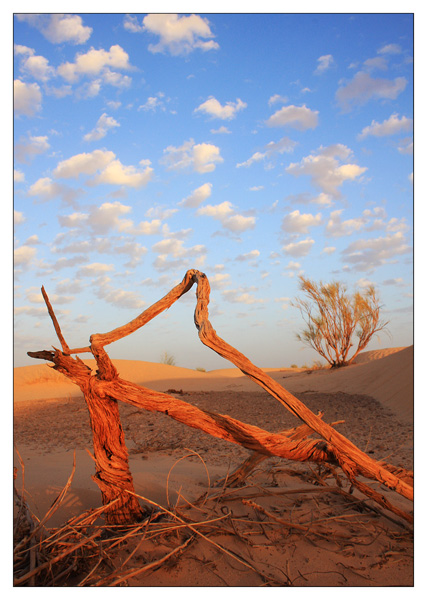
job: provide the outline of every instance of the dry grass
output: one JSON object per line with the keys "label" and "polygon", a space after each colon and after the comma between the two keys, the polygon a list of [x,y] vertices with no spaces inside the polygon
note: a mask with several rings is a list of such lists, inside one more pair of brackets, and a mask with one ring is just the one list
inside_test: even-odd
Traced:
{"label": "dry grass", "polygon": [[[71,484],[74,468],[66,485],[44,517],[39,520],[29,509],[25,500],[25,489],[15,490],[16,508],[14,550],[14,586],[108,586],[153,585],[150,579],[160,568],[163,578],[174,577],[179,563],[182,571],[192,564],[216,577],[220,585],[230,585],[216,565],[225,561],[233,569],[238,570],[250,585],[284,586],[304,584],[320,573],[314,565],[309,573],[295,568],[292,561],[286,557],[290,547],[299,545],[301,554],[307,547],[319,547],[325,555],[330,552],[337,567],[329,573],[325,568],[320,574],[335,578],[335,585],[351,585],[355,577],[369,586],[369,574],[358,569],[354,556],[364,556],[376,543],[381,549],[379,555],[377,546],[370,560],[373,566],[397,559],[411,562],[412,532],[405,523],[385,516],[379,509],[343,489],[335,473],[327,469],[292,471],[288,468],[269,468],[264,471],[259,470],[241,488],[228,488],[226,479],[221,485],[209,486],[203,496],[192,502],[179,493],[175,504],[164,507],[143,496],[137,496],[146,509],[146,517],[139,523],[129,526],[106,527],[101,519],[105,507],[89,510],[70,519],[60,527],[47,528],[47,521],[61,504]],[[300,485],[289,488],[289,477]],[[269,562],[265,562],[266,553],[270,555]]]}

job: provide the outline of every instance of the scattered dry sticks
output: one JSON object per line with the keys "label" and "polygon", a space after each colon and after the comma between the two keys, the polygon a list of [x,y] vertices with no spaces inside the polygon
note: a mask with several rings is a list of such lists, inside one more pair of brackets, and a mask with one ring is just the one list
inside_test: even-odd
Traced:
{"label": "scattered dry sticks", "polygon": [[[117,407],[118,400],[149,410],[162,412],[179,421],[217,437],[236,443],[265,456],[277,456],[299,461],[338,464],[353,485],[380,505],[412,523],[412,516],[392,504],[383,495],[358,479],[359,476],[378,481],[408,499],[413,500],[413,488],[397,470],[375,461],[311,411],[299,400],[217,335],[209,320],[208,310],[210,287],[206,275],[196,270],[188,270],[181,282],[165,296],[127,324],[103,334],[93,334],[90,338],[90,346],[70,350],[63,337],[52,307],[44,290],[43,295],[63,350],[28,352],[29,356],[51,361],[56,369],[71,379],[83,392],[91,417],[97,471],[95,479],[101,490],[104,504],[109,505],[112,500],[117,500],[105,514],[107,523],[130,523],[142,517],[143,513],[135,497],[124,438]],[[131,334],[168,308],[197,283],[197,300],[194,319],[202,343],[230,361],[305,423],[304,440],[281,434],[273,434],[223,415],[201,410],[171,396],[136,385],[121,379],[104,348],[109,344]],[[73,359],[71,355],[90,351],[95,357],[98,369],[96,375],[77,357]],[[317,434],[322,439],[308,439],[312,433]]]}
{"label": "scattered dry sticks", "polygon": [[[190,502],[181,495],[175,506],[167,508],[142,496],[136,496],[151,508],[150,514],[137,524],[106,527],[98,522],[98,517],[105,512],[106,506],[86,511],[56,528],[47,528],[48,519],[60,506],[72,480],[74,469],[54,505],[41,520],[27,511],[26,518],[34,525],[22,529],[21,539],[15,545],[15,586],[109,586],[144,585],[146,577],[162,566],[170,567],[182,558],[181,570],[191,572],[191,561],[202,562],[206,574],[210,564],[219,564],[219,559],[238,571],[242,582],[246,585],[249,576],[254,577],[256,582],[271,585],[293,585],[300,576],[311,577],[313,568],[305,568],[301,574],[292,565],[293,573],[285,557],[292,557],[292,547],[294,543],[320,546],[337,567],[336,576],[344,578],[348,568],[357,569],[350,557],[356,551],[366,558],[369,547],[381,537],[378,546],[370,552],[369,561],[377,561],[382,552],[386,561],[399,552],[399,558],[411,560],[410,538],[401,546],[402,524],[392,532],[384,528],[384,521],[372,512],[360,512],[353,496],[342,494],[340,489],[326,484],[322,487],[310,485],[294,488],[269,488],[264,476],[246,488],[228,489],[221,492],[215,489]],[[269,563],[265,562],[265,550],[269,553],[274,545],[274,553]],[[17,494],[19,506],[25,501],[25,490]],[[213,569],[214,576],[222,579],[221,571]],[[307,474],[301,473],[301,481],[307,481]],[[174,572],[167,569],[165,574]]]}

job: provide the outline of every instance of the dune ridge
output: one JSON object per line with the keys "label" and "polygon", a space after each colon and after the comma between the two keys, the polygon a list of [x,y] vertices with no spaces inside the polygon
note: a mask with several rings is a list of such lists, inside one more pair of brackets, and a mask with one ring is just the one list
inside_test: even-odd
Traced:
{"label": "dune ridge", "polygon": [[[295,369],[264,369],[269,375],[292,393],[313,390],[326,393],[342,392],[350,394],[364,394],[377,400],[406,422],[411,421],[413,417],[413,346],[401,348],[390,348],[365,352],[360,354],[355,363],[345,368],[333,370],[327,369],[309,370]],[[112,359],[122,378],[158,391],[173,389],[187,391],[258,391],[260,388],[237,368],[220,369],[204,372],[186,368],[142,361],[132,360]],[[79,388],[46,364],[14,368],[14,402],[59,398],[70,398],[82,396]],[[84,360],[92,369],[96,369],[95,359]]]}

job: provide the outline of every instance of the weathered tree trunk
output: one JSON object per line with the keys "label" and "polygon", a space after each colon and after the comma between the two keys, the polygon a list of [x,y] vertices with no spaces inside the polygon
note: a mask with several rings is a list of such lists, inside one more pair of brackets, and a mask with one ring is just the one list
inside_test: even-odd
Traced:
{"label": "weathered tree trunk", "polygon": [[[263,456],[277,456],[300,461],[328,462],[340,465],[349,480],[371,499],[411,522],[413,517],[392,504],[381,494],[355,478],[359,475],[377,481],[409,499],[413,499],[413,488],[396,468],[375,461],[311,411],[299,400],[217,335],[208,318],[210,286],[205,274],[191,269],[185,274],[184,279],[165,296],[130,322],[108,333],[94,334],[90,337],[90,346],[70,350],[63,337],[54,313],[43,288],[42,292],[63,350],[32,352],[27,352],[30,356],[54,361],[54,367],[80,386],[84,394],[91,417],[97,473],[95,479],[101,489],[104,503],[117,500],[107,511],[107,521],[111,523],[128,523],[141,517],[141,510],[134,497],[132,479],[128,465],[128,458],[118,411],[117,400],[124,401],[149,410],[162,412],[181,422],[215,436],[241,445]],[[273,434],[223,415],[200,409],[166,394],[147,389],[121,379],[103,347],[131,334],[169,307],[197,282],[197,303],[194,318],[201,342],[233,363],[246,375],[267,391],[306,424],[294,430],[280,434]],[[95,377],[83,362],[69,355],[90,351],[96,359],[98,370]],[[255,456],[246,467],[250,467],[262,459]],[[304,439],[315,432],[323,439]]]}

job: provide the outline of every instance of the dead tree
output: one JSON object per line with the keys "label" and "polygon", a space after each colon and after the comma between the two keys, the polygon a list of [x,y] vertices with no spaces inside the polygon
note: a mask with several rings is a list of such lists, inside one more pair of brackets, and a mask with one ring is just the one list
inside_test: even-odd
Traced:
{"label": "dead tree", "polygon": [[[357,478],[362,477],[377,481],[408,499],[413,500],[413,488],[395,467],[377,462],[360,450],[351,442],[307,408],[303,403],[216,334],[209,320],[208,310],[210,287],[206,275],[196,270],[188,270],[181,282],[165,296],[128,323],[107,333],[91,335],[89,347],[70,349],[65,341],[51,305],[43,287],[42,292],[62,348],[51,351],[27,352],[30,357],[51,361],[54,369],[69,377],[83,392],[91,418],[96,466],[95,480],[101,490],[103,503],[109,505],[106,512],[106,524],[130,523],[141,518],[143,512],[134,495],[133,483],[128,464],[128,457],[118,411],[118,400],[151,411],[161,412],[178,421],[222,439],[238,444],[263,456],[275,456],[298,461],[309,461],[339,465],[351,483],[369,498],[408,521],[412,522],[412,515],[395,506],[383,495]],[[131,334],[168,308],[197,283],[197,300],[194,318],[200,341],[228,360],[280,402],[294,415],[301,419],[305,425],[300,430],[274,434],[227,416],[200,409],[170,395],[154,391],[121,379],[104,348],[109,344]],[[87,352],[93,353],[97,366],[96,375],[76,355]],[[314,439],[307,437],[313,434],[321,436]]]}

